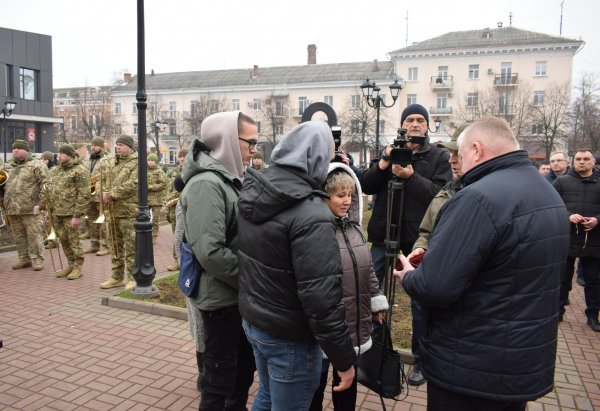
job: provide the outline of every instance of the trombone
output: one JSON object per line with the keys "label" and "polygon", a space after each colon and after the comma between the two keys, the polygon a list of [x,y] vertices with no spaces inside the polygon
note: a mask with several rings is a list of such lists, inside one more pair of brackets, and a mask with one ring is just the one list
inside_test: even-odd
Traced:
{"label": "trombone", "polygon": [[56,242],[57,254],[60,266],[60,270],[57,270],[52,249],[53,247],[49,246],[48,249],[50,253],[51,260],[54,272],[62,271],[64,269],[60,250],[61,245],[55,230],[51,211],[51,207],[48,207],[47,212],[47,218],[50,224],[50,233],[48,233],[47,227],[45,222],[43,222],[46,235],[46,240],[50,242],[51,241]]}

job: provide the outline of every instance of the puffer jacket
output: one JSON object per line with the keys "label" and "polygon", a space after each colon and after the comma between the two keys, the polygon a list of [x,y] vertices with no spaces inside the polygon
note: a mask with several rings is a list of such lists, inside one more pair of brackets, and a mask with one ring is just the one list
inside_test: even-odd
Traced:
{"label": "puffer jacket", "polygon": [[[557,178],[553,184],[565,203],[569,214],[579,214],[585,217],[596,217],[600,223],[600,172],[595,169],[590,177],[582,177],[572,168],[568,173]],[[586,232],[584,226],[580,224],[570,224],[570,235],[569,256],[576,257],[587,257],[600,258],[600,224],[590,231]]]}
{"label": "puffer jacket", "polygon": [[[418,228],[431,201],[443,186],[453,178],[449,162],[449,155],[445,150],[430,145],[428,141],[417,152],[413,153],[412,162],[414,174],[404,182],[404,206],[401,224],[402,225],[400,249],[406,254],[410,252],[414,243],[417,239],[419,234]],[[375,245],[382,246],[385,240],[387,219],[388,183],[393,177],[391,164],[386,170],[381,170],[377,163],[363,172],[359,178],[363,192],[367,194],[377,194],[373,208],[373,213],[368,225],[368,240]],[[400,198],[397,199],[399,205]]]}
{"label": "puffer jacket", "polygon": [[138,153],[134,152],[127,157],[116,158],[114,164],[111,165],[108,178],[109,196],[113,202],[109,208],[111,217],[124,218],[130,218],[136,216],[138,208]]}
{"label": "puffer jacket", "polygon": [[47,193],[47,207],[51,208],[53,215],[65,217],[71,216],[76,218],[80,218],[84,216],[91,197],[88,174],[81,162],[79,156],[63,164],[60,163],[51,169]]}
{"label": "puffer jacket", "polygon": [[314,179],[295,168],[273,164],[268,168],[259,172],[248,167],[239,201],[238,237],[240,277],[239,310],[244,319],[254,326],[278,338],[305,343],[313,343],[317,341],[336,369],[347,370],[353,365],[355,356],[344,315],[342,299],[340,251],[336,239],[333,215],[325,203],[326,195]]}
{"label": "puffer jacket", "polygon": [[237,305],[238,301],[238,259],[235,253],[235,227],[237,212],[238,191],[241,187],[240,181],[234,178],[227,168],[209,155],[209,150],[200,140],[194,140],[184,164],[181,176],[185,184],[180,198],[186,242],[190,244],[203,271],[200,277],[198,296],[187,300],[200,310],[211,311]]}
{"label": "puffer jacket", "polygon": [[342,163],[332,163],[329,168],[330,173],[335,170],[342,169],[354,178],[356,184],[351,203],[347,216],[341,217],[335,217],[336,229],[336,237],[339,245],[343,272],[342,277],[343,299],[345,310],[345,317],[356,353],[363,353],[369,350],[372,345],[371,335],[372,331],[372,313],[389,308],[386,297],[379,288],[379,284],[372,263],[369,249],[361,228],[362,214],[362,193],[357,177],[350,168]]}
{"label": "puffer jacket", "polygon": [[47,167],[41,160],[34,158],[30,153],[24,160],[18,160],[14,157],[4,164],[3,168],[9,175],[9,177],[0,193],[4,192],[4,208],[7,215],[32,215],[34,211],[34,207],[39,205],[42,198],[43,188],[46,183],[49,176],[49,172]]}
{"label": "puffer jacket", "polygon": [[552,390],[557,346],[558,302],[561,275],[567,255],[569,235],[567,211],[561,198],[532,165],[525,151],[518,150],[489,160],[471,169],[462,177],[465,187],[453,196],[441,210],[425,256],[419,267],[405,275],[402,284],[408,294],[421,304],[424,315],[421,342],[421,361],[427,381],[453,392],[498,401],[526,401],[538,398]]}

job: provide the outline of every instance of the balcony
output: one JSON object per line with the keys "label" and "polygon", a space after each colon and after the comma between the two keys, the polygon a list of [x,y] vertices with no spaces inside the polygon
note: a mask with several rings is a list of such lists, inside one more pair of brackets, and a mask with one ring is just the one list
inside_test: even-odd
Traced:
{"label": "balcony", "polygon": [[518,81],[518,74],[516,73],[513,73],[509,74],[496,74],[494,80],[494,86],[501,87],[513,87],[517,85]]}
{"label": "balcony", "polygon": [[437,90],[451,89],[454,87],[453,80],[453,76],[451,75],[447,75],[445,76],[432,76],[431,79],[430,85],[432,89]]}
{"label": "balcony", "polygon": [[430,107],[429,111],[430,115],[441,116],[451,116],[453,111],[451,106],[447,107]]}

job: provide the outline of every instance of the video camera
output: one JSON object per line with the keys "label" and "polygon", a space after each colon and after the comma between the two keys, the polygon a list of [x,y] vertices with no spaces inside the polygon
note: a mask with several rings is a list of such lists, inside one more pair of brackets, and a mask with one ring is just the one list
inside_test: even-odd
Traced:
{"label": "video camera", "polygon": [[422,145],[425,143],[426,137],[422,136],[413,136],[409,138],[406,137],[407,129],[403,128],[399,128],[396,139],[394,139],[393,143],[393,147],[390,154],[389,158],[393,164],[398,164],[404,167],[409,166],[412,162],[412,150],[404,147],[408,142]]}

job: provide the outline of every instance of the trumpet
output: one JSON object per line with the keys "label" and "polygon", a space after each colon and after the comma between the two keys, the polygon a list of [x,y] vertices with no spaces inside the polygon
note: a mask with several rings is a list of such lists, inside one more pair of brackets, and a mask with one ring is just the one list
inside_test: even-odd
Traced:
{"label": "trumpet", "polygon": [[9,173],[4,170],[0,170],[0,186],[2,186],[8,181],[9,177]]}

